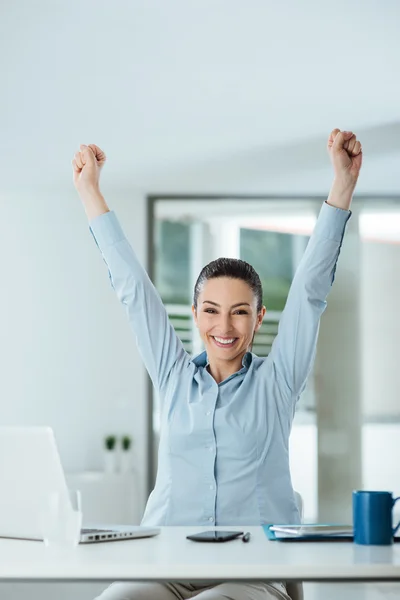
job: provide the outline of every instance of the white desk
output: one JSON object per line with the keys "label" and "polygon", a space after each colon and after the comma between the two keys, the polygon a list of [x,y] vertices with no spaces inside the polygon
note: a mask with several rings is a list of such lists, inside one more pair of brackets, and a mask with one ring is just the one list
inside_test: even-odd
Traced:
{"label": "white desk", "polygon": [[[268,541],[261,527],[245,528],[252,533],[250,542],[244,543],[239,539],[225,543],[217,544],[192,542],[186,539],[187,534],[206,529],[199,527],[165,527],[158,537],[79,546],[74,548],[47,548],[40,542],[0,539],[0,581],[60,582],[85,581],[111,582],[117,580],[177,581],[192,580],[219,580],[348,581],[400,581],[400,544],[386,547],[361,547],[348,542],[316,543],[284,543]],[[222,527],[217,529],[240,529]]]}

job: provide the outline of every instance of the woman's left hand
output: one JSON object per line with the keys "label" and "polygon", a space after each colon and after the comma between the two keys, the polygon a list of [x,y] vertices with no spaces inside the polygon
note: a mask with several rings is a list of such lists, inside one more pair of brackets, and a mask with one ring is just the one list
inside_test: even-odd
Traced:
{"label": "woman's left hand", "polygon": [[350,188],[354,188],[357,182],[362,163],[362,147],[360,142],[356,139],[356,135],[352,132],[342,131],[338,129],[334,129],[331,133],[329,137],[327,146],[334,170],[334,176],[336,181],[342,185],[344,189]]}

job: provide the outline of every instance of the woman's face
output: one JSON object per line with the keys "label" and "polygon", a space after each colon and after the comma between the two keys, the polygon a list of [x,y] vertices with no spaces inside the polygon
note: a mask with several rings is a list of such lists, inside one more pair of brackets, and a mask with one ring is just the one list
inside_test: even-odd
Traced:
{"label": "woman's face", "polygon": [[195,323],[204,342],[209,361],[213,359],[221,360],[233,360],[239,356],[244,355],[252,343],[254,332],[260,328],[265,312],[265,307],[257,314],[257,301],[253,292],[247,283],[239,279],[233,279],[225,277],[211,279],[206,281],[198,297],[197,310],[192,307]]}

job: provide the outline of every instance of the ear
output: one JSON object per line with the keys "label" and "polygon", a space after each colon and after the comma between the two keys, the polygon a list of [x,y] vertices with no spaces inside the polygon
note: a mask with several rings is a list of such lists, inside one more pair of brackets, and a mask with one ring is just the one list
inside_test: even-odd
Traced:
{"label": "ear", "polygon": [[192,313],[196,327],[198,327],[197,312],[197,311],[193,304],[191,308],[192,312]]}
{"label": "ear", "polygon": [[264,316],[265,316],[266,312],[266,308],[264,305],[261,310],[257,315],[257,319],[255,328],[254,332],[257,332],[260,328],[262,324]]}

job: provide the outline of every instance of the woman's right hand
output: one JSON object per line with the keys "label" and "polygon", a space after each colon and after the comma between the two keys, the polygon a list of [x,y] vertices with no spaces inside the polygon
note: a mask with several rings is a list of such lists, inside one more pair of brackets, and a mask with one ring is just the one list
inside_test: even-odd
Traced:
{"label": "woman's right hand", "polygon": [[73,178],[74,184],[83,203],[89,221],[96,217],[110,211],[104,198],[100,192],[99,181],[101,170],[106,160],[106,155],[99,147],[94,144],[90,144],[89,146],[81,145],[80,150],[76,152],[72,161],[73,169]]}
{"label": "woman's right hand", "polygon": [[99,180],[101,170],[106,160],[106,155],[99,147],[94,144],[87,145],[81,145],[80,150],[76,152],[72,161],[73,169],[73,178],[74,184],[81,198],[94,193],[99,193]]}

